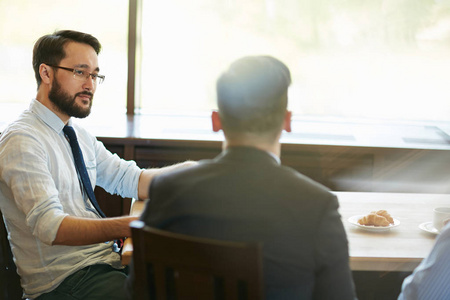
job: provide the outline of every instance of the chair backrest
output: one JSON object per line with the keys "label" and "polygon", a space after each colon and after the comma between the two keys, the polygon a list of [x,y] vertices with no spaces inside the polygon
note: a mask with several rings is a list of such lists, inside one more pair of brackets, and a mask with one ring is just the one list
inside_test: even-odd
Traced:
{"label": "chair backrest", "polygon": [[154,299],[159,300],[176,299],[181,300],[185,299],[208,300],[216,299],[229,300],[248,299],[255,300],[264,299],[263,291],[262,264],[262,246],[258,243],[246,243],[223,241],[194,237],[165,231],[147,226],[142,221],[135,221],[130,224],[132,232],[135,285],[134,290],[137,299]]}
{"label": "chair backrest", "polygon": [[16,270],[16,266],[13,260],[13,257],[7,235],[7,231],[6,229],[1,211],[0,212],[0,299],[21,299],[22,297],[23,291],[20,284],[20,278]]}

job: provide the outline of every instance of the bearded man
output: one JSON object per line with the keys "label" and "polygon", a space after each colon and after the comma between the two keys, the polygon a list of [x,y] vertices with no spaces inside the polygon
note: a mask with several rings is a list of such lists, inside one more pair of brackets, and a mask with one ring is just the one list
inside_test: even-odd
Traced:
{"label": "bearded man", "polygon": [[141,169],[132,161],[126,161],[108,151],[103,144],[81,127],[74,124],[72,117],[83,118],[90,114],[94,94],[98,85],[106,78],[99,73],[98,55],[102,46],[94,36],[85,33],[65,30],[41,37],[36,43],[33,52],[33,66],[38,87],[36,97],[18,119],[9,125],[0,137],[0,205],[21,283],[26,298],[37,299],[124,299],[123,284],[127,275],[121,264],[114,240],[131,235],[129,223],[136,218],[128,216],[107,218],[98,206],[93,189],[97,184],[110,193],[137,199],[148,199],[148,186],[155,175],[176,168],[188,166],[195,163],[188,162],[159,169]]}

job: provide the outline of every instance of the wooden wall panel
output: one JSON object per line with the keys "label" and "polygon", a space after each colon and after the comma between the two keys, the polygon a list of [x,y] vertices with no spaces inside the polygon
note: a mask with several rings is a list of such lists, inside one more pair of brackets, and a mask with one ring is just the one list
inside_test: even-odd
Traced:
{"label": "wooden wall panel", "polygon": [[[426,193],[450,193],[450,174],[447,170],[447,166],[450,161],[450,150],[432,150],[397,148],[362,147],[292,144],[282,144],[281,160],[283,164],[292,168],[335,191]],[[221,143],[214,141],[192,141],[170,140],[99,138],[105,145],[109,149],[123,158],[135,160],[140,167],[161,167],[188,160],[198,160],[215,157],[221,150]],[[107,193],[99,192],[100,206],[107,205],[106,211],[111,215],[127,214],[129,199],[120,205],[111,203],[121,201],[106,199]]]}

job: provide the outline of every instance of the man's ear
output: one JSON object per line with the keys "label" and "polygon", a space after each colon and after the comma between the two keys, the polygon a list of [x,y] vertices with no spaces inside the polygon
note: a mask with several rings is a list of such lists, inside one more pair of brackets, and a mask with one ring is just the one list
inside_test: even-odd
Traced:
{"label": "man's ear", "polygon": [[222,126],[219,113],[218,111],[213,111],[211,115],[212,127],[213,131],[216,132],[220,132],[218,131],[222,130]]}
{"label": "man's ear", "polygon": [[49,84],[50,82],[50,75],[53,70],[52,71],[51,67],[45,64],[41,64],[39,67],[39,72],[42,82]]}
{"label": "man's ear", "polygon": [[292,112],[287,110],[285,114],[283,128],[286,132],[291,132],[291,122]]}

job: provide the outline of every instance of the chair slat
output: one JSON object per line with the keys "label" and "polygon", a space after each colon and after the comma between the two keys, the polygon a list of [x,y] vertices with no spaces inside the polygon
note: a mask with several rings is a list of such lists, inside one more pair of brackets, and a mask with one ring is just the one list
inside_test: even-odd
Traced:
{"label": "chair slat", "polygon": [[[142,221],[135,221],[130,224],[132,231],[134,253],[133,253],[136,287],[135,293],[139,299],[148,299],[150,285],[142,279],[148,277],[140,272],[147,268],[142,266],[153,265],[156,290],[156,300],[166,300],[168,295],[165,291],[170,291],[177,296],[178,300],[188,299],[207,300],[215,299],[214,294],[223,300],[239,299],[238,281],[246,282],[248,299],[263,299],[262,268],[262,254],[261,245],[257,243],[248,243],[214,240],[174,233],[146,226]],[[173,280],[168,284],[171,279],[167,274],[167,268],[173,271]],[[219,296],[217,286],[222,286],[223,294]],[[222,279],[224,284],[218,284]],[[147,296],[141,297],[139,293]]]}

